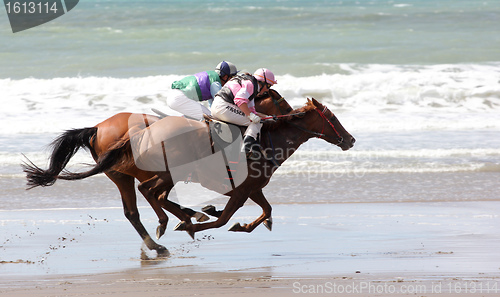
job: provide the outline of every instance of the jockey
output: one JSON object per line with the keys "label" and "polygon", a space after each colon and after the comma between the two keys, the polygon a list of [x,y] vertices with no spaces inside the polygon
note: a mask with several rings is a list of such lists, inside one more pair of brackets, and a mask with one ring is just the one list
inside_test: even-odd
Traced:
{"label": "jockey", "polygon": [[247,73],[238,75],[231,79],[217,94],[211,107],[212,115],[220,120],[243,126],[248,126],[244,134],[244,145],[242,150],[249,157],[255,158],[259,156],[254,146],[262,125],[260,122],[262,117],[266,117],[266,115],[256,112],[253,99],[257,96],[267,92],[271,86],[277,83],[274,74],[269,70],[265,68],[260,68],[252,75]]}
{"label": "jockey", "polygon": [[211,106],[214,96],[222,87],[228,81],[238,72],[236,67],[232,62],[223,61],[218,64],[214,71],[206,71],[197,73],[191,76],[188,76],[178,81],[172,82],[173,96],[167,97],[167,105],[172,109],[190,117],[199,120],[203,119],[203,114],[211,115],[210,109],[209,109],[196,101],[204,101],[208,100]]}

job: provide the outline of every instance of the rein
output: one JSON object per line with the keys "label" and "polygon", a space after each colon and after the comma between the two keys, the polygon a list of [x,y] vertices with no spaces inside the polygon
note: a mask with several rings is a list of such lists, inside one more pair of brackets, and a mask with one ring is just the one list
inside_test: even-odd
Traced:
{"label": "rein", "polygon": [[295,116],[303,115],[306,113],[304,112],[297,112],[299,113],[290,114],[274,115],[266,117],[261,118],[261,120],[266,120],[270,119],[277,120],[277,119],[286,117]]}
{"label": "rein", "polygon": [[[285,111],[281,108],[280,103],[286,99],[282,96],[281,95],[280,99],[276,99],[270,94],[270,96],[275,106],[280,111],[281,115],[275,115],[263,118],[262,120],[271,119],[276,120],[279,118],[291,116],[288,113],[292,111],[290,107],[286,110]],[[272,163],[275,167],[279,167],[281,166],[280,162],[276,159],[275,154],[275,150],[271,137],[269,130],[267,133],[268,135],[268,139],[272,149],[271,158],[267,157],[266,155],[266,159]],[[304,114],[306,113],[299,113],[295,114],[292,115],[299,115]],[[270,90],[269,90],[269,94],[272,91]]]}
{"label": "rein", "polygon": [[[336,133],[338,141],[335,145],[339,145],[343,142],[343,138],[334,126],[330,119],[327,118],[325,114],[327,107],[322,110],[316,107],[315,111],[318,112],[323,120],[323,125],[321,133],[310,130],[302,127],[296,124],[290,122],[287,123],[302,131],[315,136],[326,140],[327,138],[334,139],[328,136],[324,133],[326,123],[328,123],[335,133]],[[268,139],[271,146],[272,152],[270,161],[275,167],[280,167],[281,165],[279,161],[275,157],[275,151],[273,143],[269,131],[268,132]],[[300,113],[288,115],[283,116],[300,115],[305,114],[305,112],[300,112]],[[331,119],[336,118],[334,114]]]}
{"label": "rein", "polygon": [[275,105],[279,110],[282,115],[284,115],[292,111],[290,110],[292,109],[288,110],[283,111],[280,105],[280,104],[284,99],[285,101],[284,97],[282,97],[279,99],[275,99],[275,98],[271,96],[272,100]]}
{"label": "rein", "polygon": [[[325,112],[327,109],[326,105],[323,110],[324,111],[320,111],[319,108],[316,108],[316,110],[320,115],[330,126],[336,134],[339,140],[339,142],[335,145],[337,145],[343,142],[343,138],[334,126],[332,122],[326,117]],[[325,136],[323,133],[325,124],[324,122],[321,134],[322,134]],[[331,117],[334,118],[335,116]]]}
{"label": "rein", "polygon": [[[327,109],[327,107],[325,107],[322,112],[319,108],[314,109],[320,114],[324,121],[321,133],[310,130],[293,123],[288,123],[291,125],[297,128],[302,131],[313,135],[321,139],[334,139],[331,137],[327,136],[324,132],[326,123],[328,123],[333,130],[336,134],[338,138],[338,142],[334,144],[336,145],[340,145],[343,141],[343,137],[341,137],[339,133],[335,127],[334,126],[330,119],[328,119],[324,113]],[[335,116],[331,117],[334,118]]]}

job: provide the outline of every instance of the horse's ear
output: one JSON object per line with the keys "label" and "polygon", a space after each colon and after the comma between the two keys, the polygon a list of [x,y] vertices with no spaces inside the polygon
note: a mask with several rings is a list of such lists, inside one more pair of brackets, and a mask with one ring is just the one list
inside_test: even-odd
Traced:
{"label": "horse's ear", "polygon": [[319,103],[316,99],[312,98],[312,103],[315,104],[313,105],[317,107],[321,105],[321,103]]}

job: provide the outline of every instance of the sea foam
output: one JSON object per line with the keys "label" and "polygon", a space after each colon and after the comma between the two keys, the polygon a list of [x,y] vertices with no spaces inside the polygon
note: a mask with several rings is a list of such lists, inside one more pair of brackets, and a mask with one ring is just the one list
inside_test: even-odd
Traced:
{"label": "sea foam", "polygon": [[[307,98],[315,98],[327,106],[356,129],[368,130],[430,129],[496,129],[500,127],[497,115],[500,108],[500,62],[484,65],[431,65],[427,66],[405,65],[373,65],[337,64],[338,73],[334,74],[304,77],[285,75],[277,76],[278,84],[273,87],[295,107],[303,106]],[[80,77],[45,79],[30,78],[17,80],[7,79],[0,80],[4,105],[0,114],[3,120],[10,124],[0,126],[0,134],[35,133],[56,133],[66,129],[94,125],[118,112],[138,112],[151,113],[151,107],[175,114],[166,107],[165,99],[170,95],[170,84],[183,77],[178,75],[159,76],[123,78],[101,77]],[[360,124],[359,116],[364,118],[364,124]]]}

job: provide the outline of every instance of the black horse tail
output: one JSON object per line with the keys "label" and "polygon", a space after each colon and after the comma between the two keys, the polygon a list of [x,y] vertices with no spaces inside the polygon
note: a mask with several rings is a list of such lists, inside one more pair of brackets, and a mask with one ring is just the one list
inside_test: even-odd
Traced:
{"label": "black horse tail", "polygon": [[111,170],[116,167],[121,166],[121,168],[127,168],[135,164],[133,160],[134,159],[129,157],[132,155],[131,150],[130,140],[128,137],[120,140],[108,149],[105,153],[100,156],[96,162],[97,164],[91,169],[85,172],[77,173],[66,171],[56,177],[59,179],[68,180],[78,180],[82,179],[101,173]]}
{"label": "black horse tail", "polygon": [[48,169],[44,170],[34,164],[29,160],[22,165],[24,171],[27,175],[27,185],[29,189],[39,186],[52,186],[58,178],[62,178],[65,174],[62,176],[59,175],[63,170],[74,155],[81,148],[92,150],[91,142],[97,132],[97,127],[93,127],[91,128],[75,129],[66,131],[51,143],[52,153],[50,157],[50,164]]}

